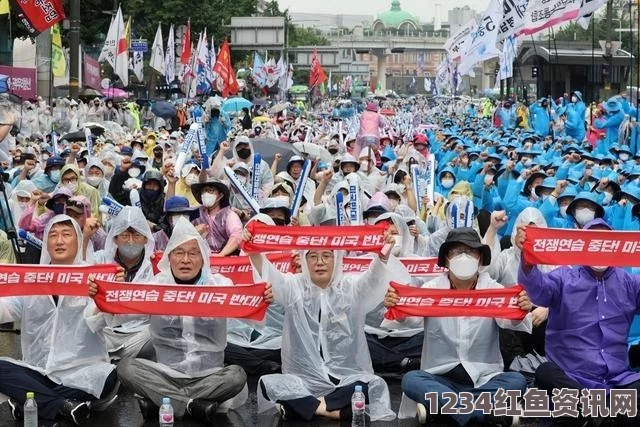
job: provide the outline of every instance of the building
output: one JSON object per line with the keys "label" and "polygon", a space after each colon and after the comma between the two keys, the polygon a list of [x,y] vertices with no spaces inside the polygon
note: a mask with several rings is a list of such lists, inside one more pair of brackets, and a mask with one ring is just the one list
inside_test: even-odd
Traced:
{"label": "building", "polygon": [[357,26],[369,27],[374,19],[373,15],[330,14],[312,13],[290,13],[291,20],[294,25],[302,27],[313,28],[324,34],[343,29],[351,29]]}
{"label": "building", "polygon": [[464,26],[470,21],[476,18],[477,14],[475,11],[468,6],[462,7],[456,7],[448,11],[448,22],[451,33],[454,34]]}

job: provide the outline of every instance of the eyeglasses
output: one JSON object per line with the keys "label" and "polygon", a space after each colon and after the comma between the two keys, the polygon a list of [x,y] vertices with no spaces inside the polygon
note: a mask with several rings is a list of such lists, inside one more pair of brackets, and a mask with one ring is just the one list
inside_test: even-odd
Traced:
{"label": "eyeglasses", "polygon": [[78,182],[78,178],[76,177],[72,177],[74,178],[64,178],[62,179],[62,183],[66,185],[67,184],[74,184]]}
{"label": "eyeglasses", "polygon": [[199,256],[201,256],[201,252],[195,250],[191,251],[187,251],[180,249],[175,249],[170,253],[170,257],[180,260],[184,259],[185,255],[186,255],[188,260],[190,260]]}
{"label": "eyeglasses", "polygon": [[464,254],[469,255],[476,257],[479,257],[479,252],[478,250],[466,247],[456,247],[458,248],[454,248],[449,251],[449,257],[451,258],[460,255]]}
{"label": "eyeglasses", "polygon": [[117,237],[123,240],[132,240],[130,239],[136,240],[140,240],[145,237],[144,235],[135,230],[134,230],[129,229],[119,234],[118,235]]}
{"label": "eyeglasses", "polygon": [[318,263],[321,259],[324,265],[328,263],[334,259],[334,254],[331,252],[326,252],[321,254],[315,253],[311,253],[306,255],[306,259],[308,263],[313,265],[318,264]]}

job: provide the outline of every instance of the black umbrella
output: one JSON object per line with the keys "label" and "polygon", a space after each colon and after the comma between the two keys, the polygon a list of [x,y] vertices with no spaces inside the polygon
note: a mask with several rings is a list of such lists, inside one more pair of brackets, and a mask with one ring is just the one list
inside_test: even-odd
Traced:
{"label": "black umbrella", "polygon": [[64,135],[61,139],[61,140],[65,140],[69,142],[85,141],[86,139],[85,132],[83,131],[77,131],[75,132],[71,132]]}
{"label": "black umbrella", "polygon": [[258,98],[253,100],[253,104],[254,106],[265,107],[267,104],[267,100],[263,98]]}
{"label": "black umbrella", "polygon": [[[271,165],[275,157],[276,153],[280,153],[283,159],[279,164],[278,171],[282,171],[286,170],[286,166],[289,158],[295,155],[302,156],[302,155],[292,144],[284,143],[272,138],[255,138],[251,139],[253,146],[255,152],[261,154],[263,160]],[[232,158],[234,153],[230,152],[228,157]]]}
{"label": "black umbrella", "polygon": [[175,117],[177,113],[176,107],[172,104],[168,102],[164,101],[160,101],[153,104],[151,110],[153,114],[164,119],[169,119]]}

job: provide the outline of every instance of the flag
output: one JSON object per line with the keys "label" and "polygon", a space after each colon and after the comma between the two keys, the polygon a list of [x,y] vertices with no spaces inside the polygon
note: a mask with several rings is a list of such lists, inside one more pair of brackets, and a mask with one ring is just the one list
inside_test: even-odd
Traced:
{"label": "flag", "polygon": [[133,52],[132,57],[131,69],[132,69],[136,77],[141,84],[144,80],[144,65],[143,52]]}
{"label": "flag", "polygon": [[[47,30],[64,19],[65,15],[62,0],[20,0],[15,2],[22,10],[22,17],[21,21],[26,27],[31,36],[35,36]],[[2,7],[8,9],[8,5]],[[0,0],[0,3],[5,0]]]}
{"label": "flag", "polygon": [[471,39],[471,34],[477,26],[474,18],[463,27],[455,34],[446,41],[444,47],[447,52],[452,60],[456,60],[460,58],[466,51],[466,45]]}
{"label": "flag", "polygon": [[153,44],[152,49],[150,62],[149,66],[164,76],[165,70],[165,65],[164,50],[162,36],[161,24],[159,24],[157,30]]}
{"label": "flag", "polygon": [[11,13],[10,12],[9,4],[9,0],[0,0],[0,15],[7,14]]}
{"label": "flag", "polygon": [[219,92],[221,92],[223,97],[226,97],[230,94],[236,94],[239,90],[239,85],[237,80],[231,63],[230,48],[228,43],[225,39],[220,49],[213,71],[217,74],[217,87]]}
{"label": "flag", "polygon": [[112,19],[103,48],[98,59],[99,62],[107,62],[114,70],[116,66],[116,54],[118,42],[121,34],[124,28],[124,23],[121,9],[119,8],[114,18]]}
{"label": "flag", "polygon": [[118,41],[116,57],[116,63],[114,69],[114,73],[119,76],[120,79],[125,87],[129,84],[128,74],[129,66],[129,50],[130,38],[131,18],[129,18],[124,31],[120,35]]}
{"label": "flag", "polygon": [[412,90],[414,90],[416,86],[416,81],[415,77],[412,77],[412,79],[409,85],[409,88]]}
{"label": "flag", "polygon": [[181,64],[186,65],[190,62],[192,46],[191,45],[191,35],[190,20],[188,20],[187,26],[183,41],[183,46],[181,56],[181,61],[180,59]]}
{"label": "flag", "polygon": [[171,24],[168,37],[166,53],[165,60],[165,73],[164,71],[165,79],[167,84],[171,84],[175,79],[175,67],[176,63],[175,48],[175,43],[174,28]]}
{"label": "flag", "polygon": [[66,73],[66,60],[63,51],[59,24],[55,24],[51,29],[52,45],[52,56],[51,60],[52,68],[53,75],[57,77],[64,77]]}
{"label": "flag", "polygon": [[205,27],[199,47],[196,54],[196,71],[197,77],[196,94],[201,94],[209,92],[211,88],[211,82],[212,82],[209,64],[210,62],[210,51],[206,31]]}
{"label": "flag", "polygon": [[510,36],[504,40],[503,49],[500,55],[500,60],[498,76],[496,80],[498,81],[513,77],[513,63],[516,55],[517,49],[517,38]]}
{"label": "flag", "polygon": [[331,69],[329,74],[328,81],[328,85],[327,85],[329,90],[329,94],[331,94],[332,88],[332,73]]}
{"label": "flag", "polygon": [[576,19],[580,11],[582,0],[568,0],[558,1],[551,9],[549,5],[549,0],[530,0],[526,10],[524,26],[516,35],[522,34],[527,35],[533,35],[545,29],[559,24],[566,21]]}
{"label": "flag", "polygon": [[579,11],[578,18],[576,21],[584,30],[588,29],[590,21],[594,12],[596,11],[607,3],[607,0],[585,0],[582,4]]}
{"label": "flag", "polygon": [[327,77],[325,71],[322,66],[318,57],[317,50],[318,49],[314,49],[312,60],[311,71],[309,78],[309,87],[312,88],[318,86],[326,81]]}
{"label": "flag", "polygon": [[480,62],[499,56],[500,52],[496,47],[497,38],[499,30],[499,23],[503,16],[503,6],[501,0],[491,0],[485,12],[476,18],[476,25],[470,36],[472,37],[465,45],[466,50],[461,59],[459,68],[460,74],[465,75],[472,71],[474,65]]}
{"label": "flag", "polygon": [[267,86],[267,76],[265,70],[265,65],[262,58],[257,51],[254,54],[254,58],[252,70],[252,77],[257,86],[261,89]]}
{"label": "flag", "polygon": [[498,37],[498,42],[501,42],[508,37],[513,35],[520,31],[524,24],[526,11],[529,0],[504,0],[503,7],[503,15],[499,26]]}
{"label": "flag", "polygon": [[274,86],[278,82],[279,76],[276,61],[272,58],[270,58],[265,65],[264,69],[267,79],[267,86],[270,88]]}

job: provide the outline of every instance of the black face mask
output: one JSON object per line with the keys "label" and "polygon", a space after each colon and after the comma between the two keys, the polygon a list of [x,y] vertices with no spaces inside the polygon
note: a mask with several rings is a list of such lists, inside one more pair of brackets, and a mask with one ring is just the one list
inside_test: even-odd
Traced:
{"label": "black face mask", "polygon": [[334,173],[338,173],[340,169],[340,166],[338,165],[336,166],[334,166],[333,169]]}
{"label": "black face mask", "polygon": [[156,158],[161,159],[163,155],[163,152],[154,152],[155,159]]}
{"label": "black face mask", "polygon": [[337,149],[332,149],[334,148],[328,150],[330,154],[335,155],[337,153],[338,153],[339,150]]}
{"label": "black face mask", "polygon": [[56,215],[60,215],[64,213],[65,205],[66,204],[62,204],[54,203],[53,208],[53,210]]}
{"label": "black face mask", "polygon": [[242,159],[246,159],[250,157],[251,153],[251,150],[248,148],[242,148],[244,149],[237,150],[237,152],[238,156]]}
{"label": "black face mask", "polygon": [[284,219],[276,218],[272,218],[273,221],[276,226],[284,226],[286,225],[286,221]]}

